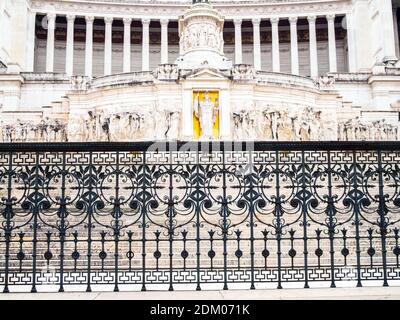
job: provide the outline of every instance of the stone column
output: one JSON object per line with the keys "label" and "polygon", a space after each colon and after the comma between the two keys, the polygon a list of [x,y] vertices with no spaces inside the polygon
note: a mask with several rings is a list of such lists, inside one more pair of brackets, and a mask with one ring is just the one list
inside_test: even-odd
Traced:
{"label": "stone column", "polygon": [[73,69],[74,63],[73,65],[74,51],[74,26],[75,16],[73,15],[67,15],[67,31],[66,52],[66,62],[65,67],[66,73],[69,77],[73,75]]}
{"label": "stone column", "polygon": [[143,31],[142,53],[142,71],[149,71],[150,69],[150,56],[149,58],[150,53],[149,32],[150,19],[142,19]]}
{"label": "stone column", "polygon": [[235,64],[241,64],[243,63],[242,56],[242,34],[241,30],[242,20],[240,19],[236,19],[234,20],[235,30]]}
{"label": "stone column", "polygon": [[347,38],[348,44],[347,42],[348,48],[348,72],[356,72],[357,68],[356,59],[356,48],[355,43],[354,26],[353,15],[347,13],[346,18],[347,34]]}
{"label": "stone column", "polygon": [[92,16],[87,16],[86,18],[85,16],[86,22],[86,35],[85,56],[85,75],[91,78],[93,74],[93,27],[94,17]]}
{"label": "stone column", "polygon": [[[29,72],[34,72],[35,50],[36,27],[36,13],[31,11],[28,11],[28,23],[27,48],[28,50],[26,60],[26,71]],[[1,22],[0,20],[0,24],[1,26]]]}
{"label": "stone column", "polygon": [[54,44],[55,30],[55,26],[56,14],[50,13],[51,14],[47,14],[47,39],[46,60],[46,72],[54,72]]}
{"label": "stone column", "polygon": [[328,26],[329,49],[329,71],[332,72],[337,72],[337,60],[336,45],[335,24],[335,15],[333,14],[327,16]]}
{"label": "stone column", "polygon": [[394,26],[393,15],[392,0],[380,0],[376,2],[379,8],[380,21],[381,33],[381,37],[383,45],[383,58],[384,62],[387,61],[395,61],[396,59],[395,39]]}
{"label": "stone column", "polygon": [[161,64],[168,64],[169,60],[168,53],[168,28],[169,20],[167,19],[162,19],[160,20],[161,26]]}
{"label": "stone column", "polygon": [[105,19],[104,17],[105,25],[105,37],[104,58],[104,75],[111,75],[112,71],[112,28],[113,18],[111,17],[106,17]]}
{"label": "stone column", "polygon": [[273,17],[275,18],[271,18],[272,32],[272,62],[273,72],[280,72],[280,54],[279,35],[279,31],[278,27],[279,19],[278,17]]}
{"label": "stone column", "polygon": [[399,37],[398,27],[397,14],[397,7],[393,8],[393,14],[394,28],[395,46],[396,57],[399,58],[400,58],[400,54]]}
{"label": "stone column", "polygon": [[254,68],[257,70],[261,70],[261,50],[260,31],[260,26],[261,20],[260,18],[256,18],[252,20],[253,26],[253,32],[254,52]]}
{"label": "stone column", "polygon": [[310,60],[310,74],[311,78],[317,78],[318,76],[318,63],[317,48],[316,27],[316,16],[310,16],[306,19],[308,19],[309,25],[309,38]]}
{"label": "stone column", "polygon": [[123,55],[123,73],[127,73],[131,71],[131,27],[132,19],[130,18],[125,18],[123,19],[124,27],[124,34]]}
{"label": "stone column", "polygon": [[299,75],[299,64],[298,43],[297,24],[298,18],[296,17],[290,17],[289,19],[290,25],[291,45],[291,70],[292,74],[297,75]]}

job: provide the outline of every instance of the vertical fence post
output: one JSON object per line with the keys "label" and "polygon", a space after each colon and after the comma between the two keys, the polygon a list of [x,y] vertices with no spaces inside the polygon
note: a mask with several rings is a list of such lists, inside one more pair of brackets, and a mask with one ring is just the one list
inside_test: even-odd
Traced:
{"label": "vertical fence post", "polygon": [[250,247],[251,271],[250,269],[251,275],[251,284],[250,289],[255,291],[255,259],[254,240],[255,242],[254,235],[254,229],[255,221],[254,223],[255,206],[255,202],[258,196],[254,196],[255,192],[254,191],[253,180],[255,177],[255,171],[253,167],[253,154],[250,148],[249,152],[249,169],[250,171],[248,175],[250,192],[249,193],[250,202],[249,211],[250,221],[249,225],[250,229]]}
{"label": "vertical fence post", "polygon": [[34,192],[33,217],[33,222],[32,229],[33,227],[32,254],[32,284],[31,293],[37,293],[36,285],[37,263],[37,241],[38,225],[39,205],[38,201],[39,201],[38,193],[39,193],[39,152],[35,152],[36,158],[34,181]]}
{"label": "vertical fence post", "polygon": [[173,244],[174,228],[173,224],[174,208],[173,189],[174,191],[173,180],[173,173],[174,175],[173,166],[173,154],[171,148],[169,151],[169,156],[170,160],[168,172],[169,172],[169,187],[168,210],[168,223],[169,257],[169,262],[170,264],[169,269],[170,276],[169,291],[174,291],[173,284]]}
{"label": "vertical fence post", "polygon": [[386,257],[387,251],[386,245],[387,225],[386,219],[387,209],[385,200],[384,187],[384,181],[383,176],[384,170],[382,166],[382,151],[380,148],[378,151],[378,164],[379,186],[379,204],[378,208],[379,220],[379,224],[381,240],[382,252],[383,279],[383,286],[385,287],[389,286],[387,278],[387,255]]}
{"label": "vertical fence post", "polygon": [[120,173],[120,167],[119,162],[120,152],[116,151],[116,178],[114,208],[114,218],[115,220],[113,229],[114,235],[114,261],[115,265],[114,272],[114,293],[119,291],[118,283],[119,283],[118,279],[119,267],[119,238],[120,236],[119,219],[121,215],[120,200],[119,190],[120,188],[120,183],[119,179]]}
{"label": "vertical fence post", "polygon": [[276,151],[275,154],[276,159],[275,164],[275,168],[274,170],[276,178],[275,182],[276,198],[275,209],[276,223],[275,232],[276,230],[277,250],[277,256],[278,278],[278,284],[277,288],[282,290],[282,255],[281,246],[282,230],[281,219],[282,209],[281,205],[280,184],[280,179],[279,174],[280,176],[279,161],[279,151]]}
{"label": "vertical fence post", "polygon": [[141,291],[146,291],[146,213],[147,215],[146,203],[147,181],[147,167],[146,158],[147,154],[146,151],[143,151],[143,155],[142,182],[142,195],[140,200],[142,200],[141,210],[142,218],[142,287]]}
{"label": "vertical fence post", "polygon": [[223,290],[228,290],[228,270],[227,272],[228,265],[227,261],[228,257],[227,247],[228,235],[228,226],[227,221],[228,211],[227,188],[226,175],[227,173],[225,160],[225,150],[223,147],[222,154],[223,164],[222,168],[223,182],[223,196],[222,203],[223,225],[222,229],[223,239],[223,246],[224,268],[224,285]]}
{"label": "vertical fence post", "polygon": [[61,176],[62,174],[61,186],[60,209],[59,214],[61,219],[60,224],[59,232],[60,242],[60,283],[59,292],[64,292],[64,265],[64,247],[66,235],[65,217],[66,215],[66,201],[65,194],[66,188],[65,184],[66,168],[66,154],[64,151],[62,154],[62,167]]}
{"label": "vertical fence post", "polygon": [[[93,210],[92,195],[94,186],[93,185],[93,154],[90,150],[89,155],[89,171],[87,181],[88,179],[88,201],[87,208],[88,212],[87,213],[88,222],[87,224],[88,232],[87,245],[88,243],[87,262],[87,285],[86,292],[92,292],[91,285],[91,267],[92,245],[92,220]],[[85,180],[85,173],[84,171],[82,176],[83,182],[83,193],[86,186],[84,182]]]}
{"label": "vertical fence post", "polygon": [[13,203],[12,196],[12,154],[10,151],[9,156],[9,161],[7,173],[8,178],[7,185],[7,195],[6,206],[5,211],[3,216],[6,218],[5,233],[5,243],[6,247],[5,258],[5,275],[4,273],[5,281],[5,285],[3,291],[5,293],[9,293],[9,266],[10,250],[11,232],[12,234],[11,220],[13,215],[13,211],[12,204]]}
{"label": "vertical fence post", "polygon": [[202,290],[200,285],[201,281],[200,276],[200,268],[201,268],[200,264],[201,258],[200,247],[201,243],[200,226],[200,210],[201,210],[199,201],[198,194],[199,193],[201,188],[200,183],[200,151],[196,149],[196,199],[195,197],[196,205],[195,213],[196,217],[196,265],[197,281],[197,285],[196,290],[198,291]]}
{"label": "vertical fence post", "polygon": [[357,287],[362,287],[361,276],[361,259],[360,236],[360,203],[358,185],[357,159],[357,155],[356,151],[353,151],[353,176],[349,183],[353,185],[354,191],[354,207],[355,223],[354,221],[356,234],[355,236],[356,244],[357,273]]}
{"label": "vertical fence post", "polygon": [[335,209],[333,196],[332,191],[333,187],[332,182],[332,176],[333,170],[331,164],[331,152],[329,151],[327,152],[328,160],[328,166],[327,170],[328,176],[328,205],[327,209],[328,221],[328,230],[330,245],[330,257],[331,279],[331,288],[336,288],[335,281],[335,262],[334,257],[335,253],[334,248],[334,243],[335,225],[334,221]]}
{"label": "vertical fence post", "polygon": [[303,219],[302,223],[303,225],[303,234],[304,250],[303,255],[304,253],[304,269],[305,281],[304,288],[309,288],[308,277],[308,222],[307,218],[308,212],[306,195],[307,193],[306,168],[305,155],[304,149],[302,152],[302,159],[301,168],[302,172],[301,177],[301,187],[302,191],[301,196],[302,207],[301,212]]}

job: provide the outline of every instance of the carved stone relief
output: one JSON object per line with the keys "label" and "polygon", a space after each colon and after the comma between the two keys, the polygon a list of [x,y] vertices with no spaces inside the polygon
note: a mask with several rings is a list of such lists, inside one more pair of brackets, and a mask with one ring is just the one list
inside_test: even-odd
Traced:
{"label": "carved stone relief", "polygon": [[259,103],[255,109],[254,106],[238,109],[233,112],[233,139],[238,140],[292,141],[307,141],[330,140],[336,140],[336,125],[333,116],[328,116],[328,111],[317,110],[310,107],[282,105],[278,106]]}
{"label": "carved stone relief", "polygon": [[338,123],[338,140],[341,141],[395,141],[399,139],[399,125],[389,123],[384,120],[374,121],[366,121],[362,120],[358,117],[346,121]]}
{"label": "carved stone relief", "polygon": [[150,105],[138,106],[135,111],[130,111],[107,113],[102,110],[95,112],[90,111],[83,117],[77,117],[71,120],[69,126],[69,141],[83,142],[84,141],[131,141],[179,139],[180,111],[166,108],[162,105],[152,106]]}
{"label": "carved stone relief", "polygon": [[42,119],[39,123],[25,122],[17,119],[15,123],[11,124],[8,124],[0,120],[0,132],[1,130],[0,141],[3,142],[63,142],[67,141],[67,134],[66,125],[63,121],[56,119],[51,119],[47,118]]}

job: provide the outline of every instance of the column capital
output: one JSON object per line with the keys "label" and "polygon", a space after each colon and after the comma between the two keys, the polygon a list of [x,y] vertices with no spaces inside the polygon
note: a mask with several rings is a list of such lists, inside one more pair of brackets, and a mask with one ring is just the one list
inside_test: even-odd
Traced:
{"label": "column capital", "polygon": [[315,23],[316,21],[316,16],[314,15],[310,16],[308,16],[307,19],[309,23]]}
{"label": "column capital", "polygon": [[47,14],[46,16],[48,21],[55,21],[57,15],[54,13],[47,13]]}
{"label": "column capital", "polygon": [[112,24],[114,19],[113,17],[104,17],[104,20],[105,24]]}
{"label": "column capital", "polygon": [[261,18],[253,18],[252,21],[253,25],[259,25],[261,22]]}
{"label": "column capital", "polygon": [[67,22],[69,23],[73,23],[75,20],[75,15],[69,14],[67,15],[66,16]]}
{"label": "column capital", "polygon": [[280,19],[279,17],[274,17],[270,18],[271,25],[272,24],[278,24]]}
{"label": "column capital", "polygon": [[94,16],[85,16],[86,23],[93,23],[95,18]]}
{"label": "column capital", "polygon": [[237,26],[241,26],[242,22],[242,19],[238,18],[235,18],[233,21],[236,27]]}
{"label": "column capital", "polygon": [[160,22],[161,26],[168,26],[169,22],[169,19],[163,18],[164,19],[160,19]]}
{"label": "column capital", "polygon": [[124,19],[123,17],[123,21],[124,25],[130,25],[132,22],[132,18],[125,17]]}
{"label": "column capital", "polygon": [[298,20],[298,17],[294,16],[290,17],[288,18],[290,19],[288,19],[291,25],[292,24],[296,24]]}
{"label": "column capital", "polygon": [[326,16],[326,18],[328,22],[333,21],[334,21],[335,17],[335,14],[330,14]]}
{"label": "column capital", "polygon": [[149,26],[151,21],[151,19],[149,18],[144,18],[140,21],[142,21],[142,25],[145,26]]}

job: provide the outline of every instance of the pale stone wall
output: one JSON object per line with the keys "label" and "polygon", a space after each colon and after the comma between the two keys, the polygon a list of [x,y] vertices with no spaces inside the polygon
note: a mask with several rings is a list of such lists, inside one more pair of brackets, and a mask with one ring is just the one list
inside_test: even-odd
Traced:
{"label": "pale stone wall", "polygon": [[[236,28],[229,27],[230,36],[238,40],[246,38],[240,47],[236,41],[225,45],[224,53],[227,60],[240,61],[247,66],[237,66],[225,73],[204,65],[201,72],[185,70],[177,71],[175,65],[152,72],[141,72],[148,56],[139,42],[130,43],[130,73],[122,74],[126,62],[123,42],[112,44],[111,75],[103,78],[105,70],[105,44],[97,41],[93,43],[93,79],[72,77],[65,74],[68,64],[66,42],[56,39],[54,47],[54,70],[47,72],[48,43],[46,39],[36,38],[34,26],[35,15],[51,13],[79,17],[94,16],[100,20],[110,15],[119,20],[128,16],[136,20],[135,33],[144,31],[136,26],[139,19],[175,21],[191,5],[185,1],[171,3],[159,1],[151,4],[137,0],[136,6],[122,0],[119,6],[108,5],[108,9],[94,0],[90,8],[85,1],[72,5],[66,0],[51,0],[44,2],[37,0],[0,1],[0,25],[2,32],[0,39],[0,59],[8,68],[0,67],[0,125],[15,128],[30,121],[34,126],[41,122],[41,128],[58,128],[60,123],[66,131],[70,121],[82,117],[90,122],[99,112],[103,112],[104,119],[114,118],[114,127],[121,116],[129,119],[127,126],[146,125],[154,130],[156,119],[161,119],[163,136],[138,130],[127,136],[93,136],[88,140],[108,140],[191,139],[191,116],[192,90],[216,90],[220,92],[224,121],[221,125],[221,139],[244,138],[291,140],[313,139],[311,134],[296,134],[294,122],[302,119],[299,113],[309,114],[313,121],[318,118],[320,127],[326,119],[334,119],[333,123],[342,131],[328,134],[334,139],[383,140],[395,139],[399,121],[400,101],[400,63],[397,59],[399,41],[395,41],[394,7],[391,1],[333,0],[329,7],[304,0],[298,0],[296,6],[277,6],[275,2],[258,2],[258,7],[242,1],[239,12],[234,10],[223,1],[215,1],[215,7],[230,21],[235,21]],[[308,30],[304,16],[311,21],[316,17],[327,19],[328,25],[317,22],[316,31],[326,30],[333,15],[344,18],[341,25],[347,31],[334,41],[337,50],[332,51],[332,37],[316,43],[316,56],[310,48],[311,41],[303,38],[298,44],[299,76],[293,75],[293,46],[288,39],[279,44],[279,51],[274,50],[271,43],[248,44],[249,22],[257,23],[257,18],[273,21],[276,15],[282,20],[295,17],[303,19],[298,29],[303,32]],[[72,74],[86,74],[86,42],[81,40],[73,42],[73,57]],[[161,45],[153,40],[149,42],[148,59],[149,70],[155,70],[162,59]],[[274,136],[271,129],[273,116],[293,121],[280,126],[293,126],[279,137]],[[173,63],[180,57],[179,46],[168,42],[168,62]],[[270,126],[266,131],[257,133],[245,126],[262,119],[260,126]],[[331,72],[330,56],[336,52],[337,72]],[[318,75],[310,78],[312,61],[318,61]],[[257,71],[248,65],[255,65],[255,54],[258,49],[260,54],[260,67]],[[238,34],[239,18],[248,22]],[[272,63],[278,52],[280,69]],[[334,116],[322,113],[327,107]],[[365,131],[368,126],[381,133]],[[149,34],[157,33],[153,23]],[[57,139],[69,139],[66,135],[58,135]],[[328,139],[326,134],[321,134],[320,140]],[[260,31],[265,34],[266,28],[264,23]],[[338,28],[338,18],[332,26]],[[276,12],[273,17],[267,12]]]}

